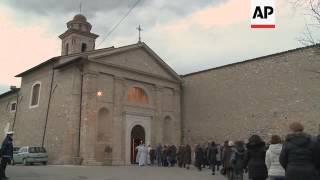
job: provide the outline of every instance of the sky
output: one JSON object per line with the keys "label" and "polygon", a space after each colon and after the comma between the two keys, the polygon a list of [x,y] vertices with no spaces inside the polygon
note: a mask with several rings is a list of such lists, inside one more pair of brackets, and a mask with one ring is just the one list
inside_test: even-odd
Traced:
{"label": "sky", "polygon": [[164,0],[141,0],[136,7],[111,35],[106,38],[106,35],[112,28],[138,0],[1,0],[0,5],[0,50],[0,93],[8,90],[10,85],[20,86],[20,79],[14,76],[50,58],[61,54],[61,40],[57,37],[66,30],[66,23],[79,13],[79,5],[82,1],[82,12],[93,26],[91,32],[100,35],[96,42],[97,49],[112,46],[118,47],[138,42],[138,32],[136,28],[140,23],[142,27],[142,41],[152,48],[157,54],[179,74],[181,75],[245,60],[292,49],[303,46],[298,40],[305,30],[305,25],[313,22],[304,6],[295,6],[288,0],[277,0],[275,9],[276,13],[276,29],[250,29],[250,0],[176,0],[172,1]]}

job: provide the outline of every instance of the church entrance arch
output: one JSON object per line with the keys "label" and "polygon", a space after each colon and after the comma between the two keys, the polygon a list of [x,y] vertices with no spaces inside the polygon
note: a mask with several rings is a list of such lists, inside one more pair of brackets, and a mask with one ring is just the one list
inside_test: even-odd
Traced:
{"label": "church entrance arch", "polygon": [[125,117],[126,126],[125,129],[125,140],[125,163],[126,165],[130,165],[135,158],[132,154],[133,147],[131,147],[135,144],[133,142],[132,144],[133,138],[138,139],[137,142],[135,143],[139,143],[139,139],[142,139],[145,145],[147,145],[151,144],[151,131],[152,133],[151,126],[151,122],[152,118],[151,116],[147,116],[132,114],[126,114]]}
{"label": "church entrance arch", "polygon": [[144,128],[140,125],[137,125],[133,127],[131,133],[131,164],[135,164],[136,162],[137,151],[136,147],[140,145],[141,143],[145,143],[145,132]]}

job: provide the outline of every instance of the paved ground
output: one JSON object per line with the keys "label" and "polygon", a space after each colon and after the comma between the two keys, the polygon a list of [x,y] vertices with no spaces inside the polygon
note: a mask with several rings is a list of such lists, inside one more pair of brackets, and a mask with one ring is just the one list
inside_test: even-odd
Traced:
{"label": "paved ground", "polygon": [[200,172],[193,168],[189,170],[177,168],[151,167],[125,166],[112,167],[106,166],[39,166],[27,166],[18,165],[14,166],[8,166],[7,173],[11,180],[226,180],[226,178],[220,175],[212,176],[209,170],[206,169]]}

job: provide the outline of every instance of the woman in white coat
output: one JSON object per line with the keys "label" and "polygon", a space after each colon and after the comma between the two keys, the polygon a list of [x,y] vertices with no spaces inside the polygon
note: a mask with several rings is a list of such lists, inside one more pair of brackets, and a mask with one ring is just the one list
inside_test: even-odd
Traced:
{"label": "woman in white coat", "polygon": [[268,171],[268,175],[270,180],[284,180],[285,178],[285,171],[280,164],[279,159],[280,154],[282,149],[281,138],[277,135],[272,135],[269,148],[266,153],[266,158],[265,160]]}

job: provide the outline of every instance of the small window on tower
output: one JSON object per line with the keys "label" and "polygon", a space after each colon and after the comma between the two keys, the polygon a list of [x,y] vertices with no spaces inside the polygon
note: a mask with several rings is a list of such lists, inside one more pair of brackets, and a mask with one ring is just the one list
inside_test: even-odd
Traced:
{"label": "small window on tower", "polygon": [[68,55],[69,48],[69,44],[67,43],[65,47],[65,54]]}
{"label": "small window on tower", "polygon": [[87,48],[87,44],[86,43],[82,43],[81,52],[85,52]]}
{"label": "small window on tower", "polygon": [[16,111],[16,107],[17,103],[15,102],[11,102],[10,107],[10,112],[15,112]]}

